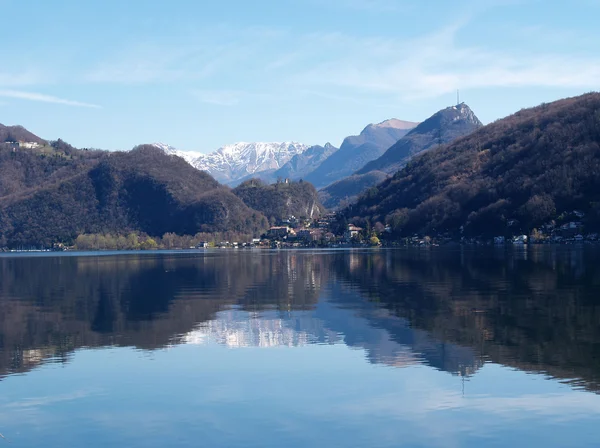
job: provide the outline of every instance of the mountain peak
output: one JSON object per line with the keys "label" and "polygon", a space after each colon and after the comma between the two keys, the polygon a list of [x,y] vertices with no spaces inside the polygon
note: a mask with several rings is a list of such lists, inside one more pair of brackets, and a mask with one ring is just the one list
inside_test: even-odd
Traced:
{"label": "mountain peak", "polygon": [[158,142],[150,145],[157,148],[161,150],[166,154],[180,157],[184,159],[184,160],[192,165],[194,160],[203,155],[203,153],[192,151],[185,151],[179,150],[172,146],[165,143]]}
{"label": "mountain peak", "polygon": [[395,118],[391,118],[383,121],[379,123],[372,123],[368,125],[362,130],[360,135],[363,135],[375,133],[383,131],[388,131],[392,132],[397,131],[408,131],[416,127],[419,123],[400,120]]}
{"label": "mountain peak", "polygon": [[470,107],[464,102],[441,110],[436,114],[432,118],[438,115],[442,115],[453,120],[458,120],[460,119],[481,126],[482,124]]}
{"label": "mountain peak", "polygon": [[181,151],[162,143],[153,144],[168,154],[175,155],[183,158],[195,168],[207,172],[221,182],[232,184],[250,175],[264,171],[279,169],[296,155],[304,153],[309,147],[301,143],[295,142],[239,142],[223,146],[209,154],[187,151]]}
{"label": "mountain peak", "polygon": [[391,118],[383,121],[379,123],[368,125],[377,128],[390,128],[404,130],[409,130],[417,126],[419,123],[401,120],[395,118]]}
{"label": "mountain peak", "polygon": [[398,170],[413,156],[434,146],[451,142],[457,138],[467,135],[483,125],[469,106],[464,103],[448,107],[437,112],[414,128],[385,152],[380,158],[368,163],[355,174],[365,174],[372,171],[381,171],[391,174]]}
{"label": "mountain peak", "polygon": [[465,134],[469,132],[474,128],[480,127],[483,125],[469,106],[464,103],[448,107],[437,112],[421,123],[407,134],[407,136],[414,134],[421,134],[437,130],[441,130],[446,128],[451,124],[454,128],[461,127],[466,127],[464,132],[460,130],[459,134]]}

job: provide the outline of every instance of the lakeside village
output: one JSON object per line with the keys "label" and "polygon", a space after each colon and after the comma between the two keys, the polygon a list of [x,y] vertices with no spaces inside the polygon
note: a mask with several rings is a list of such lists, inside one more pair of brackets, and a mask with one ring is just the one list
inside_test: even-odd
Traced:
{"label": "lakeside village", "polygon": [[[586,233],[584,223],[585,213],[578,211],[562,214],[554,220],[527,234],[520,232],[520,222],[514,219],[507,222],[506,235],[487,238],[452,237],[448,234],[394,238],[391,226],[378,223],[374,227],[363,228],[347,222],[334,212],[327,214],[316,220],[291,216],[278,222],[259,238],[255,238],[250,241],[198,241],[198,236],[183,238],[179,241],[168,242],[167,235],[157,241],[149,236],[139,236],[132,234],[127,237],[120,237],[128,243],[114,245],[109,242],[106,235],[81,235],[72,247],[57,242],[50,248],[22,248],[14,249],[2,248],[0,252],[22,252],[96,250],[180,250],[218,248],[251,248],[266,249],[289,248],[348,248],[426,246],[436,246],[455,244],[486,246],[540,244],[600,244],[600,235],[596,233]],[[88,244],[82,244],[84,239]]]}
{"label": "lakeside village", "polygon": [[[362,228],[351,223],[344,226],[344,232],[340,234],[339,217],[334,213],[327,214],[317,221],[295,219],[294,215],[281,221],[269,229],[266,235],[242,246],[277,248],[324,247],[334,248],[353,247],[364,247],[437,246],[454,243],[469,245],[513,245],[536,244],[594,244],[600,242],[599,233],[586,233],[584,224],[585,212],[574,211],[562,214],[557,220],[551,221],[537,229],[533,229],[528,235],[520,231],[520,221],[513,219],[508,221],[505,235],[492,238],[474,238],[462,237],[458,240],[449,235],[425,236],[416,235],[399,239],[392,238],[392,227],[378,224],[371,228]],[[238,243],[224,242],[216,245],[220,247],[237,247]],[[204,247],[211,247],[206,242]]]}

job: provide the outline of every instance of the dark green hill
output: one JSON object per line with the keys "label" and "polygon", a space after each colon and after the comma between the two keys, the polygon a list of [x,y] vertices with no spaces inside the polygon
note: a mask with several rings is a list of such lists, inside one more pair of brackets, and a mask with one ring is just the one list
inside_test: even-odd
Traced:
{"label": "dark green hill", "polygon": [[[67,164],[62,168],[70,173],[55,180],[51,176],[38,176],[39,185],[0,198],[0,230],[4,244],[14,247],[24,245],[48,245],[57,241],[71,242],[78,234],[107,232],[120,233],[139,231],[156,237],[171,232],[182,234],[193,234],[197,232],[236,231],[241,233],[258,234],[268,225],[264,216],[246,206],[227,188],[220,185],[211,176],[192,167],[179,157],[170,156],[151,146],[140,146],[129,152],[103,153],[92,163]],[[71,157],[79,157],[78,151]]]}
{"label": "dark green hill", "polygon": [[105,153],[101,151],[78,151],[60,140],[48,145],[44,144],[36,148],[20,148],[12,144],[4,143],[0,145],[0,199],[11,195],[20,194],[26,194],[31,190],[39,189],[43,184],[59,182],[95,165]]}
{"label": "dark green hill", "polygon": [[287,218],[292,215],[298,218],[316,218],[325,210],[319,201],[317,192],[313,185],[305,181],[291,182],[280,182],[269,185],[257,179],[251,179],[236,187],[233,191],[247,206],[264,214],[272,222]]}
{"label": "dark green hill", "polygon": [[449,232],[457,236],[462,225],[466,235],[504,235],[510,222],[519,221],[519,231],[527,231],[557,217],[564,212],[580,210],[587,214],[585,220],[590,227],[597,226],[600,215],[600,93],[591,93],[579,97],[567,99],[525,110],[486,126],[471,134],[448,145],[433,149],[415,158],[403,169],[374,189],[368,191],[356,205],[346,210],[346,216],[367,218],[373,222],[388,221],[397,235],[408,235],[415,232],[430,234]]}
{"label": "dark green hill", "polygon": [[6,126],[0,123],[0,143],[11,142],[29,142],[41,144],[46,144],[45,140],[42,139],[21,126]]}

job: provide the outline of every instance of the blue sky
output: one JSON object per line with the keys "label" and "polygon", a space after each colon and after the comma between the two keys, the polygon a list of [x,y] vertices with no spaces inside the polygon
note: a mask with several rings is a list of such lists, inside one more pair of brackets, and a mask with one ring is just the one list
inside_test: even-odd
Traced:
{"label": "blue sky", "polygon": [[309,144],[340,143],[345,136],[358,133],[366,124],[394,117],[418,122],[454,102],[458,87],[462,98],[486,124],[528,106],[600,89],[600,27],[600,0],[331,0],[231,0],[227,2],[194,0],[108,0],[96,1],[52,0],[0,0],[0,41],[0,123],[21,124],[46,139],[62,138],[76,146],[126,150],[139,143],[161,141],[183,149],[209,152],[222,145],[239,141],[298,141]]}

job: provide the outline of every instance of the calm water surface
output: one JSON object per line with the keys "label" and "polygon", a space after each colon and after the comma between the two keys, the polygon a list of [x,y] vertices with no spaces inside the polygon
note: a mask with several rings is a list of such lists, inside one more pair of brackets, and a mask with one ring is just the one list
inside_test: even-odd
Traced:
{"label": "calm water surface", "polygon": [[600,250],[587,248],[535,247],[529,249],[324,251],[222,251],[104,255],[0,256],[0,432],[17,447],[440,447],[485,446],[600,447]]}

